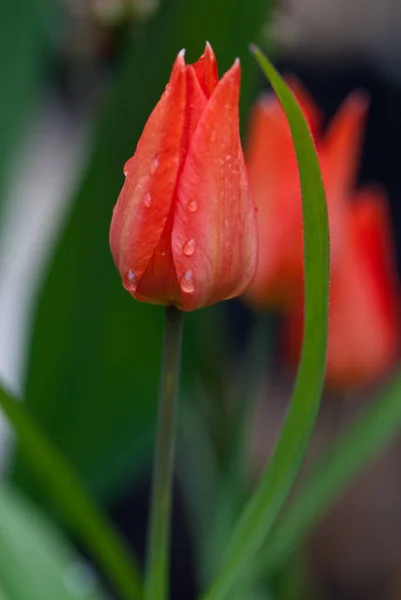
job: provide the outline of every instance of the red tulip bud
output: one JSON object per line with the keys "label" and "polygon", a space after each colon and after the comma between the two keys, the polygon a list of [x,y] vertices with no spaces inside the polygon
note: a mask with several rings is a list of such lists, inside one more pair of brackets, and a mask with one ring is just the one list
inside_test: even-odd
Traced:
{"label": "red tulip bud", "polygon": [[149,118],[133,155],[124,168],[126,178],[113,214],[110,235],[111,251],[126,290],[138,300],[165,305],[172,304],[187,312],[241,294],[253,276],[256,267],[257,245],[255,214],[240,140],[238,111],[240,80],[240,67],[238,59],[219,82],[215,57],[208,43],[204,53],[195,65],[186,65],[183,50],[177,57],[166,89]]}

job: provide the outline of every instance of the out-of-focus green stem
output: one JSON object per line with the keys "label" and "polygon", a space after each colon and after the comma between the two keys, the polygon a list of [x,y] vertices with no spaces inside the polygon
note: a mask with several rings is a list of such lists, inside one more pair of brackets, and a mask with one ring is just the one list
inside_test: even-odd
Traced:
{"label": "out-of-focus green stem", "polygon": [[182,340],[183,314],[178,308],[168,306],[166,310],[165,333],[162,366],[162,373],[159,404],[159,410],[154,465],[150,519],[144,600],[167,600],[169,581],[168,576],[171,508],[172,483],[175,431],[175,420],[179,381],[180,360]]}

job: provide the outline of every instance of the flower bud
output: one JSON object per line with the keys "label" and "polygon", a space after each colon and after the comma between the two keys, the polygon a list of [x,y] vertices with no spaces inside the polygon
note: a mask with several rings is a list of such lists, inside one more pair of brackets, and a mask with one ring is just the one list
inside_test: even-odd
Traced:
{"label": "flower bud", "polygon": [[239,295],[244,291],[255,272],[257,255],[256,219],[240,140],[238,111],[240,80],[240,67],[238,59],[219,81],[216,60],[211,47],[208,43],[204,53],[194,65],[186,65],[183,50],[179,53],[173,67],[169,83],[147,122],[134,154],[124,167],[126,179],[114,210],[110,233],[111,251],[125,288],[136,299],[156,304],[173,305],[188,311]]}

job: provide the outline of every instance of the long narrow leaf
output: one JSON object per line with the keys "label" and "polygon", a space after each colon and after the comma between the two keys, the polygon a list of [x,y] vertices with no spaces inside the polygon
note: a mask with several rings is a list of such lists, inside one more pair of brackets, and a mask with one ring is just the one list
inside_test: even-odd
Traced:
{"label": "long narrow leaf", "polygon": [[362,471],[374,456],[399,433],[401,426],[401,371],[380,397],[328,448],[301,488],[293,504],[288,508],[267,539],[266,544],[259,567],[264,573],[282,564],[290,557],[291,553],[303,540],[311,528],[358,473]]}
{"label": "long narrow leaf", "polygon": [[244,573],[269,532],[289,492],[300,467],[317,414],[324,379],[327,342],[328,297],[329,287],[329,239],[327,210],[323,185],[318,161],[312,139],[301,110],[292,93],[270,63],[257,48],[252,48],[257,60],[280,100],[289,122],[296,153],[301,182],[304,238],[305,286],[305,311],[304,338],[300,365],[289,411],[271,461],[267,467],[255,492],[245,508],[234,531],[223,560],[222,570],[202,600],[219,600],[226,597],[239,577]]}
{"label": "long narrow leaf", "polygon": [[4,391],[0,389],[0,405],[11,423],[18,437],[24,457],[59,509],[63,517],[102,566],[112,582],[125,600],[137,600],[141,597],[139,571],[124,545],[116,532],[82,488],[74,473],[57,449],[44,435],[31,419],[21,404],[14,400]]}

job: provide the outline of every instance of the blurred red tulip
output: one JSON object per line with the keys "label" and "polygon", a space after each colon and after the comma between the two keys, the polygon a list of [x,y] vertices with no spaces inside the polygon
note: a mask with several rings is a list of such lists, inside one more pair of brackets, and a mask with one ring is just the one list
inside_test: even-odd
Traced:
{"label": "blurred red tulip", "polygon": [[133,156],[125,165],[126,180],[113,213],[110,235],[111,251],[126,290],[138,300],[165,305],[172,304],[187,311],[233,297],[243,292],[255,272],[257,255],[257,237],[255,212],[240,140],[238,111],[240,80],[240,67],[238,59],[219,82],[215,57],[208,43],[204,53],[195,65],[186,65],[183,51],[178,55],[165,91],[149,118]]}
{"label": "blurred red tulip", "polygon": [[[275,96],[265,96],[255,106],[251,116],[247,153],[247,162],[251,186],[258,212],[258,266],[246,296],[250,304],[258,308],[290,307],[302,294],[303,276],[302,211],[299,177],[294,149],[289,127],[283,110]],[[341,229],[335,224],[342,219],[345,202],[349,197],[353,186],[360,156],[360,149],[367,103],[365,97],[359,93],[353,94],[346,100],[333,119],[326,133],[322,135],[319,130],[320,116],[318,109],[298,81],[289,83],[300,104],[315,140],[327,196],[331,234],[331,246],[332,264],[336,263],[338,250],[341,245]]]}
{"label": "blurred red tulip", "polygon": [[[346,221],[342,229],[342,240],[343,252],[336,268],[332,269],[329,310],[329,331],[326,382],[329,387],[346,389],[372,383],[385,374],[398,355],[400,337],[399,294],[386,196],[378,190],[365,189],[358,192],[354,202],[349,204]],[[300,301],[298,307],[286,318],[284,336],[284,349],[287,360],[295,367],[299,357],[302,341],[303,326],[302,305]]]}

